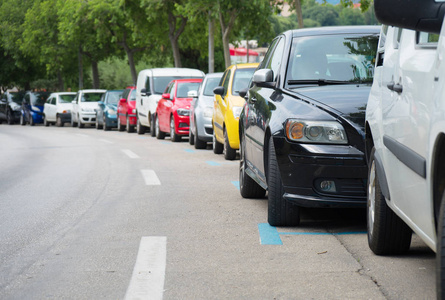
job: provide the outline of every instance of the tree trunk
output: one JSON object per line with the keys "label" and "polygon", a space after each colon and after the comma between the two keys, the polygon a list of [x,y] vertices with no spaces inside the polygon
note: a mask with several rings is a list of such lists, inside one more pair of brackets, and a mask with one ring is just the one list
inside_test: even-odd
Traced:
{"label": "tree trunk", "polygon": [[294,0],[294,4],[297,16],[299,29],[304,27],[303,20],[302,12],[301,1],[299,0]]}
{"label": "tree trunk", "polygon": [[83,89],[83,66],[81,46],[79,46],[78,59],[79,77],[79,90]]}
{"label": "tree trunk", "polygon": [[63,78],[61,70],[58,70],[57,76],[58,78],[58,91],[64,91],[64,89],[65,91]]}
{"label": "tree trunk", "polygon": [[214,25],[213,20],[211,16],[211,11],[209,11],[208,24],[208,29],[209,33],[208,38],[208,72],[210,73],[214,73]]}
{"label": "tree trunk", "polygon": [[[176,17],[172,14],[174,13],[169,12],[168,18],[169,30],[169,37],[172,48],[175,67],[179,68],[182,67],[181,58],[180,56],[178,40],[180,35],[181,35],[185,28],[185,26],[187,22],[187,18],[182,16]],[[181,23],[179,28],[177,30],[176,27],[176,22],[177,18],[181,18]]]}
{"label": "tree trunk", "polygon": [[246,38],[246,62],[249,63],[249,51],[250,49],[249,44],[249,40],[250,39]]}
{"label": "tree trunk", "polygon": [[235,10],[232,10],[230,13],[229,21],[226,25],[221,9],[219,9],[219,17],[221,26],[222,38],[224,53],[225,65],[227,69],[231,64],[230,52],[229,41],[230,34],[234,24],[237,15]]}
{"label": "tree trunk", "polygon": [[94,60],[92,60],[91,63],[93,79],[93,89],[99,89],[100,87],[99,71],[98,68],[98,62]]}

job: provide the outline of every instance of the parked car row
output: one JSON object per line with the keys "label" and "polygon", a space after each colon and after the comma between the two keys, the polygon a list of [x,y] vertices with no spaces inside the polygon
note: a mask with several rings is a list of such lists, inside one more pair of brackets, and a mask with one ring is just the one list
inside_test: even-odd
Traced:
{"label": "parked car row", "polygon": [[[239,171],[240,193],[243,198],[268,198],[268,223],[273,226],[296,226],[300,224],[300,208],[305,207],[368,207],[368,239],[370,247],[376,254],[401,253],[408,250],[413,229],[443,259],[445,252],[442,242],[444,236],[445,160],[445,138],[441,75],[440,62],[444,49],[441,41],[445,34],[442,29],[440,40],[428,33],[387,26],[347,26],[304,29],[288,31],[274,38],[261,64],[243,64],[230,66],[224,73],[205,74],[199,70],[167,68],[142,70],[139,74],[136,86],[114,91],[92,90],[79,91],[72,102],[71,125],[93,124],[106,130],[113,127],[131,132],[136,128],[138,135],[147,132],[161,140],[169,135],[174,143],[186,136],[195,149],[205,149],[211,141],[215,154],[224,154],[225,159],[235,160],[239,152]],[[63,124],[68,109],[54,109],[56,116],[47,114],[46,106],[57,105],[60,97],[73,94],[61,93],[50,96],[43,112],[37,109],[42,95],[24,98],[22,103],[21,124],[41,115],[45,123]],[[19,101],[7,93],[0,99],[0,117],[10,123],[17,117]],[[383,15],[388,12],[382,0],[375,0],[376,10],[379,6]],[[445,278],[445,267],[440,266],[440,276]],[[439,294],[445,285],[443,281],[438,288]]]}

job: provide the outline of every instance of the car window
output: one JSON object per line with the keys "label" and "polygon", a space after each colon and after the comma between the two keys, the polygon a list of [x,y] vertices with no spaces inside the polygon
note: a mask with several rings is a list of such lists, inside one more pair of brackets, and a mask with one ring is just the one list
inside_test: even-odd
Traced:
{"label": "car window", "polygon": [[279,38],[275,38],[277,39],[274,39],[269,47],[263,60],[259,68],[260,69],[268,68],[266,66],[268,63],[274,51],[276,43],[278,42]]}
{"label": "car window", "polygon": [[45,92],[36,92],[38,93],[34,93],[31,99],[32,99],[31,102],[32,105],[38,105],[43,106],[49,96],[49,93]]}
{"label": "car window", "polygon": [[203,94],[203,95],[208,96],[212,96],[214,95],[213,90],[216,86],[217,87],[220,81],[220,78],[215,78],[216,77],[212,78],[208,78],[204,87]]}
{"label": "car window", "polygon": [[230,79],[231,78],[232,70],[233,69],[229,69],[227,74],[222,85],[224,88],[224,95],[222,96],[226,96],[228,92],[228,88]]}
{"label": "car window", "polygon": [[417,42],[416,40],[417,45],[421,46],[436,47],[439,39],[439,35],[437,34],[425,32],[417,32],[416,34]]}
{"label": "car window", "polygon": [[151,77],[147,76],[145,84],[146,93],[151,93],[149,94],[153,93],[151,91],[150,82],[150,78]]}
{"label": "car window", "polygon": [[76,95],[71,94],[71,95],[69,94],[67,95],[59,95],[59,103],[70,103],[74,100],[75,96]]}
{"label": "car window", "polygon": [[107,104],[117,104],[122,94],[122,92],[121,90],[117,90],[115,91],[111,91],[107,92],[107,100],[106,98]]}
{"label": "car window", "polygon": [[156,76],[158,77],[153,77],[154,91],[155,94],[162,94],[165,90],[166,86],[173,80],[177,79],[188,78],[194,79],[195,78],[201,78],[203,77],[187,76]]}
{"label": "car window", "polygon": [[134,88],[132,91],[131,89],[130,97],[130,101],[135,101],[136,99],[136,91]]}
{"label": "car window", "polygon": [[103,94],[104,93],[83,93],[82,95],[81,102],[98,102],[101,98]]}
{"label": "car window", "polygon": [[287,83],[298,84],[298,81],[313,80],[331,80],[357,83],[368,82],[372,82],[378,41],[378,34],[337,34],[335,35],[305,37],[295,37],[292,41],[292,48],[286,77]]}
{"label": "car window", "polygon": [[271,54],[271,58],[266,65],[265,68],[270,69],[273,71],[274,77],[273,81],[276,81],[278,75],[282,60],[285,43],[285,39],[281,38],[277,43],[277,45],[274,50]]}
{"label": "car window", "polygon": [[241,69],[236,69],[234,76],[232,87],[232,95],[239,95],[239,91],[240,91],[248,87],[250,80],[251,79],[256,68],[245,68]]}
{"label": "car window", "polygon": [[16,92],[8,94],[11,96],[13,102],[18,103],[16,104],[21,104],[23,100],[24,96],[24,92]]}
{"label": "car window", "polygon": [[46,102],[48,104],[53,104],[51,102],[52,98],[48,98]]}
{"label": "car window", "polygon": [[197,91],[201,82],[180,82],[178,83],[177,94],[177,98],[188,98],[188,92],[191,91]]}
{"label": "car window", "polygon": [[54,105],[56,104],[56,99],[57,98],[53,97],[51,99],[51,104]]}

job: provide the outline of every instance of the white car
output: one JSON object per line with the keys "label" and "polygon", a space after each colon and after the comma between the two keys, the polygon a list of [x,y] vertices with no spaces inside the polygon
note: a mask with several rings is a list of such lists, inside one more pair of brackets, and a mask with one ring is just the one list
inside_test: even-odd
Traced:
{"label": "white car", "polygon": [[71,118],[72,102],[75,97],[76,93],[74,92],[61,92],[57,93],[52,93],[49,97],[44,105],[44,111],[43,109],[44,119],[44,125],[48,126],[51,124],[55,124],[59,127],[61,127],[66,123],[71,123]]}
{"label": "white car", "polygon": [[73,107],[71,114],[71,123],[72,127],[76,127],[83,128],[86,124],[95,125],[96,121],[96,112],[98,108],[98,102],[100,101],[101,97],[106,91],[102,89],[86,89],[84,90],[79,90],[76,95],[74,100],[72,101]]}
{"label": "white car", "polygon": [[437,285],[438,299],[443,299],[445,290],[445,200],[445,63],[445,22],[441,27],[444,11],[439,9],[443,4],[433,0],[412,0],[409,5],[401,5],[399,0],[374,0],[377,19],[384,24],[380,37],[374,79],[366,111],[366,145],[369,169],[368,190],[368,240],[371,250],[378,255],[403,253],[409,249],[413,230],[437,255]]}
{"label": "white car", "polygon": [[[156,68],[154,69],[147,69],[139,72],[137,81],[136,90],[137,130],[137,134],[144,134],[147,128],[155,128],[154,123],[154,119],[153,117],[156,112],[157,103],[159,102],[165,89],[170,82],[175,79],[190,78],[203,78],[205,74],[201,71],[196,69],[180,68]],[[151,136],[155,136],[155,130],[151,130]]]}

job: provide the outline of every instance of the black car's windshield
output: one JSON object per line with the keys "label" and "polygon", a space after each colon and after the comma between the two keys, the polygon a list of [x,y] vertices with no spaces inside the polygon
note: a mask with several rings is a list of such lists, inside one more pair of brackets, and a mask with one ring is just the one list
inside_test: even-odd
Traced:
{"label": "black car's windshield", "polygon": [[219,83],[221,79],[220,77],[215,77],[217,78],[208,78],[204,87],[203,94],[203,95],[208,96],[214,96],[213,89],[218,86]]}
{"label": "black car's windshield", "polygon": [[303,37],[297,37],[293,39],[290,59],[289,61],[286,80],[288,85],[309,84],[331,84],[372,82],[374,73],[374,68],[378,39],[378,35],[374,34],[344,34],[342,35],[334,35]]}
{"label": "black car's windshield", "polygon": [[192,79],[198,78],[202,78],[203,77],[183,76],[158,76],[153,78],[154,88],[154,94],[162,94],[165,90],[167,86],[172,80],[179,79],[189,78]]}
{"label": "black car's windshield", "polygon": [[251,79],[256,68],[244,68],[242,69],[238,69],[235,71],[232,88],[232,95],[239,95],[239,91],[240,91],[248,87],[250,80]]}
{"label": "black car's windshield", "polygon": [[67,94],[63,95],[59,95],[60,104],[61,103],[70,103],[74,100],[75,96],[75,94]]}
{"label": "black car's windshield", "polygon": [[100,93],[83,93],[82,95],[81,102],[96,102],[100,101],[101,97],[104,94],[99,92]]}
{"label": "black car's windshield", "polygon": [[51,93],[45,92],[36,92],[31,98],[31,103],[32,105],[43,106],[50,94]]}
{"label": "black car's windshield", "polygon": [[10,93],[11,99],[14,102],[18,104],[22,104],[23,98],[25,94],[24,92],[13,92],[15,93]]}
{"label": "black car's windshield", "polygon": [[108,91],[107,94],[107,104],[113,104],[117,105],[117,104],[121,97],[123,92],[123,90],[116,90],[112,91]]}

